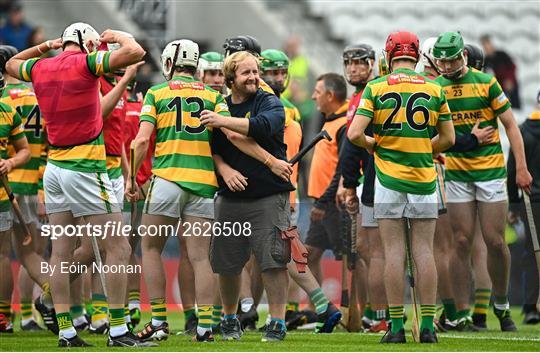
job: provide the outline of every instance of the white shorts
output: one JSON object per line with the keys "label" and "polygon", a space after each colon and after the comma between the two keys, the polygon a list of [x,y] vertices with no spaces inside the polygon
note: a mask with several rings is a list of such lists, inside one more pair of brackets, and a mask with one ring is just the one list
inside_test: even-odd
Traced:
{"label": "white shorts", "polygon": [[356,189],[356,193],[359,200],[361,200],[363,189],[363,183],[359,185]]}
{"label": "white shorts", "polygon": [[44,185],[46,210],[47,214],[71,211],[74,217],[79,217],[89,215],[95,215],[120,212],[117,200],[112,188],[112,185],[106,172],[96,173],[75,171],[58,167],[52,163],[48,163],[44,175]]}
{"label": "white shorts", "polygon": [[111,179],[112,188],[117,200],[119,203],[119,207],[123,209],[124,193],[124,178],[122,174],[121,176],[115,179]]}
{"label": "white shorts", "polygon": [[495,179],[495,180],[475,182],[446,181],[446,187],[447,203],[460,203],[476,201],[490,203],[506,201],[507,199],[506,179]]}
{"label": "white shorts", "polygon": [[362,227],[369,228],[378,228],[378,223],[374,216],[374,207],[367,206],[365,205],[361,205]]}
{"label": "white shorts", "polygon": [[402,192],[397,191],[386,188],[379,181],[377,177],[375,181],[374,214],[375,219],[415,218],[422,219],[436,219],[438,216],[438,202],[436,192],[428,195],[421,195]]}
{"label": "white shorts", "polygon": [[[37,225],[39,224],[38,209],[38,202],[37,195],[23,195],[17,194],[19,195],[15,195],[20,209],[24,220],[26,224],[31,224],[33,223]],[[19,224],[18,218],[13,213],[13,218],[16,223]]]}
{"label": "white shorts", "polygon": [[161,215],[176,218],[181,218],[184,216],[190,216],[199,217],[207,219],[214,219],[214,199],[201,197],[184,190],[177,184],[154,175],[147,196],[143,212],[152,215]]}
{"label": "white shorts", "polygon": [[0,232],[4,232],[12,229],[13,223],[13,215],[11,211],[3,211],[5,212],[0,212]]}

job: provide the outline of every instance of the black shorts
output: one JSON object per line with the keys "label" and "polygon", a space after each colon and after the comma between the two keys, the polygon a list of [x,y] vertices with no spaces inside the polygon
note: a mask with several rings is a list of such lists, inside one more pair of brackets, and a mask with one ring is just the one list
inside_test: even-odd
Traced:
{"label": "black shorts", "polygon": [[324,250],[332,250],[336,258],[340,259],[343,251],[343,239],[340,233],[342,228],[342,215],[333,203],[328,205],[322,221],[318,222],[311,222],[310,225],[305,243],[307,245]]}
{"label": "black shorts", "polygon": [[[210,254],[210,262],[214,273],[225,275],[239,275],[253,252],[253,254],[262,271],[279,268],[286,269],[287,265],[291,258],[290,241],[281,239],[281,231],[288,229],[290,224],[290,216],[289,193],[285,192],[258,199],[235,199],[218,196],[215,201],[215,222],[218,222],[218,226],[228,222],[240,223],[244,234],[227,236],[221,236],[214,234],[211,241]],[[247,232],[245,226],[249,224],[250,231]]]}

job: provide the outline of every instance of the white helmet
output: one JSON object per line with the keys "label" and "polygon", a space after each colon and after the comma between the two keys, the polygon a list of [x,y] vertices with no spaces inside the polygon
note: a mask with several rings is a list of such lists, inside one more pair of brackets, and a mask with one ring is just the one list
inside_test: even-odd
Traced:
{"label": "white helmet", "polygon": [[85,43],[90,40],[93,44],[94,50],[92,51],[96,51],[100,44],[99,40],[100,36],[96,30],[90,25],[86,23],[81,22],[77,22],[70,25],[65,29],[62,35],[62,43],[63,45],[68,42],[72,42],[80,46],[82,51],[89,53],[89,51]]}
{"label": "white helmet", "polygon": [[[116,50],[120,48],[120,44],[116,43],[107,43],[107,49],[108,51],[112,51]],[[113,31],[128,37],[129,38],[134,39],[134,36],[130,33],[123,31],[117,30]]]}
{"label": "white helmet", "polygon": [[423,66],[424,68],[427,67],[434,67],[435,70],[437,68],[433,66],[435,65],[435,61],[433,55],[433,48],[437,39],[437,37],[428,37],[424,42],[421,49],[421,53],[420,62]]}
{"label": "white helmet", "polygon": [[190,67],[197,68],[199,59],[199,49],[198,44],[190,40],[183,39],[173,41],[167,44],[161,55],[162,71],[167,80],[170,80],[172,76],[173,68],[178,67]]}

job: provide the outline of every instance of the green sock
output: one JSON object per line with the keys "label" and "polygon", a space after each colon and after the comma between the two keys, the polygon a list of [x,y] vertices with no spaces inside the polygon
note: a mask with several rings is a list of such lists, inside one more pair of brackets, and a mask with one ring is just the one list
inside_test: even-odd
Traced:
{"label": "green sock", "polygon": [[491,297],[491,289],[487,289],[477,288],[475,291],[475,302],[474,307],[473,314],[482,315],[487,315],[488,310]]}
{"label": "green sock", "polygon": [[453,298],[448,298],[450,299],[442,299],[442,301],[446,318],[450,321],[453,321],[457,319],[457,310],[455,302]]}
{"label": "green sock", "polygon": [[152,320],[153,324],[160,322],[158,323],[166,322],[167,320],[167,310],[165,300],[164,298],[159,298],[151,300],[151,308]]}
{"label": "green sock", "polygon": [[21,300],[21,320],[27,320],[32,319],[32,301],[25,300]]}
{"label": "green sock", "polygon": [[9,321],[11,318],[11,301],[9,300],[0,300],[0,314],[3,314]]}
{"label": "green sock", "polygon": [[212,316],[213,326],[216,326],[220,324],[221,320],[221,315],[223,308],[223,306],[219,305],[214,305],[213,307]]}
{"label": "green sock", "polygon": [[128,302],[131,304],[140,304],[140,291],[138,290],[130,290],[128,294]]}
{"label": "green sock", "polygon": [[115,309],[111,309],[109,310],[110,318],[110,322],[109,320],[110,326],[111,328],[119,326],[125,325],[124,310],[124,308],[119,308]]}
{"label": "green sock", "polygon": [[433,321],[435,316],[436,310],[436,305],[425,304],[421,304],[420,306],[421,314],[421,320],[420,331],[421,331],[426,328],[433,332],[434,332],[434,326]]}
{"label": "green sock", "polygon": [[184,311],[184,318],[186,322],[191,316],[192,315],[197,315],[196,310],[193,306],[192,308],[186,309]]}
{"label": "green sock", "polygon": [[326,311],[328,307],[329,301],[325,295],[324,294],[321,288],[317,288],[312,292],[309,295],[310,300],[315,307],[316,311],[317,314],[321,314],[325,312]]}
{"label": "green sock", "polygon": [[198,323],[198,327],[200,327],[206,329],[211,329],[213,324],[212,313],[213,306],[211,305],[203,305],[198,308],[198,316],[199,318]]}
{"label": "green sock", "polygon": [[457,312],[457,319],[460,319],[468,317],[470,314],[470,308],[468,308]]}
{"label": "green sock", "polygon": [[56,316],[58,324],[58,327],[60,331],[69,329],[73,327],[71,314],[69,312],[66,312],[62,313],[57,313]]}
{"label": "green sock", "polygon": [[399,305],[401,306],[389,306],[389,311],[392,324],[391,329],[391,333],[393,334],[397,334],[404,326],[403,317],[404,319],[404,309],[403,305]]}
{"label": "green sock", "polygon": [[374,318],[374,313],[371,307],[370,303],[367,303],[364,310],[364,316],[371,320],[375,319]]}
{"label": "green sock", "polygon": [[92,294],[92,311],[91,322],[95,322],[99,320],[106,319],[107,317],[108,310],[108,306],[106,298],[104,294]]}
{"label": "green sock", "polygon": [[70,307],[70,311],[72,318],[77,318],[84,315],[84,307],[81,305],[73,305]]}
{"label": "green sock", "polygon": [[299,311],[299,303],[297,302],[289,302],[286,307],[286,311]]}

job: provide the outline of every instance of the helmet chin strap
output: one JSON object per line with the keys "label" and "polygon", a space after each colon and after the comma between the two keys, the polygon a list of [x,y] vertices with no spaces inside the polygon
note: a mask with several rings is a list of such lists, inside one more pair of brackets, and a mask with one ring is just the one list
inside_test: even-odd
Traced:
{"label": "helmet chin strap", "polygon": [[80,30],[76,30],[78,39],[79,39],[79,46],[81,50],[81,52],[85,52],[85,53],[89,54],[89,51],[83,40],[81,31]]}
{"label": "helmet chin strap", "polygon": [[171,80],[174,72],[175,66],[175,64],[178,58],[179,52],[180,44],[175,44],[176,48],[175,51],[171,65],[171,69],[168,75],[167,80]]}

